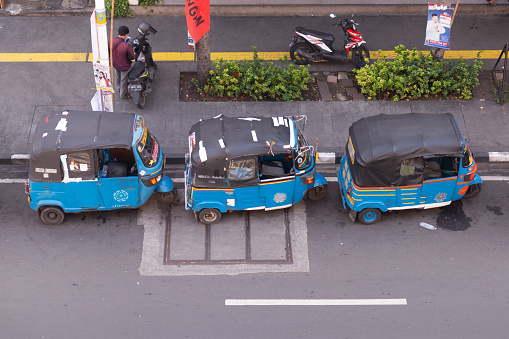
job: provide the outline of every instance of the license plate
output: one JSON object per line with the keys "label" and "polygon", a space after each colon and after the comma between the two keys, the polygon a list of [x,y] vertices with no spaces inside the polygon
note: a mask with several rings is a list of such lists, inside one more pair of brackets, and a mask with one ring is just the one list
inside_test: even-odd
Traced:
{"label": "license plate", "polygon": [[140,91],[142,90],[142,86],[139,84],[135,84],[133,85],[128,85],[128,91]]}

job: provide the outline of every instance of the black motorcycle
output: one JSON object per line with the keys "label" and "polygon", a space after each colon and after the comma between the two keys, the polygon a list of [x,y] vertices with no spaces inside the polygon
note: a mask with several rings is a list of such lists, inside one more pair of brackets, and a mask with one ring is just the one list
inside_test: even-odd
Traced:
{"label": "black motorcycle", "polygon": [[[343,62],[348,61],[349,52],[352,51],[352,59],[356,67],[362,67],[369,63],[369,49],[365,46],[366,42],[363,39],[361,33],[356,30],[356,23],[351,19],[341,19],[333,26],[341,26],[344,32],[345,38],[344,47],[342,51],[334,50],[332,45],[335,40],[334,36],[331,34],[317,31],[301,27],[296,27],[295,35],[290,46],[290,57],[296,64],[301,65],[307,64],[309,61],[318,62],[328,61],[331,62]],[[335,14],[331,14],[330,18],[336,18]]]}
{"label": "black motorcycle", "polygon": [[144,22],[139,25],[138,30],[140,34],[130,42],[135,53],[135,62],[128,74],[128,91],[131,95],[135,104],[141,109],[145,107],[146,96],[152,92],[152,84],[157,66],[153,60],[152,55],[152,50],[147,37],[150,33],[156,34],[158,32],[149,24]]}

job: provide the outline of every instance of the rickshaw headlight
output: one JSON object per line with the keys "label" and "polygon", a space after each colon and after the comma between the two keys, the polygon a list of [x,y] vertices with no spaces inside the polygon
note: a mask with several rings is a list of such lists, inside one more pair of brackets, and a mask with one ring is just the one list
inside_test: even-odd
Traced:
{"label": "rickshaw headlight", "polygon": [[161,174],[156,177],[148,178],[142,178],[142,182],[145,186],[150,187],[155,185],[161,181],[162,177],[162,175]]}

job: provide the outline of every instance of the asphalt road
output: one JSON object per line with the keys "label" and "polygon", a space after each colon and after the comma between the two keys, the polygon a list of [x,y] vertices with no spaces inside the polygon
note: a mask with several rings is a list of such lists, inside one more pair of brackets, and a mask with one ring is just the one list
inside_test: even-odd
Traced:
{"label": "asphalt road", "polygon": [[[333,34],[341,44],[343,34],[340,28],[332,25],[335,21],[328,17],[211,17],[211,52],[251,52],[251,46],[256,46],[259,51],[276,52],[289,50],[288,46],[293,38],[295,26],[300,26]],[[0,30],[2,37],[1,53],[42,52],[50,53],[73,52],[91,52],[89,17],[14,17],[0,17]],[[417,48],[421,50],[430,50],[424,44],[426,17],[413,15],[409,16],[358,16],[353,17],[359,24],[358,28],[371,50],[391,50],[401,43],[408,48]],[[467,15],[457,15],[453,24],[451,40],[451,50],[501,50],[507,39],[507,16]],[[130,27],[130,36],[134,37],[139,23],[147,21],[158,30],[157,34],[149,37],[154,52],[188,52],[185,17],[139,16],[133,18],[116,18],[114,22],[115,31],[121,24]],[[351,17],[349,13],[335,13],[340,17]]]}
{"label": "asphalt road", "polygon": [[[310,271],[306,273],[272,273],[223,276],[143,277],[139,272],[143,242],[143,226],[137,224],[138,212],[133,210],[69,215],[61,226],[49,227],[36,220],[27,203],[22,184],[0,184],[0,210],[3,220],[0,230],[0,271],[2,275],[0,293],[0,326],[4,338],[97,338],[182,337],[323,338],[503,338],[509,329],[506,319],[509,299],[507,258],[509,254],[507,216],[509,209],[509,183],[505,181],[486,181],[481,194],[474,199],[461,201],[446,208],[385,214],[379,224],[368,226],[352,223],[340,206],[339,193],[335,183],[331,183],[328,197],[322,203],[306,202]],[[408,305],[390,306],[226,306],[225,301],[231,299],[405,299]],[[439,227],[433,231],[418,226],[423,221]]]}

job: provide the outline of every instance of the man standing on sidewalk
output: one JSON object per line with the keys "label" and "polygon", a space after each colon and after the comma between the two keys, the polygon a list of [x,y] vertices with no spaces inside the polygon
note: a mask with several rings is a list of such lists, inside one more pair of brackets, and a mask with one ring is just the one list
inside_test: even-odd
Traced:
{"label": "man standing on sidewalk", "polygon": [[129,98],[128,93],[128,74],[131,67],[131,62],[134,58],[134,52],[132,47],[129,43],[125,41],[129,32],[128,26],[120,26],[118,30],[118,36],[113,39],[111,46],[108,42],[108,47],[112,46],[111,56],[115,75],[115,80],[116,91],[120,92],[120,96],[123,100]]}

